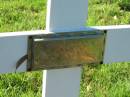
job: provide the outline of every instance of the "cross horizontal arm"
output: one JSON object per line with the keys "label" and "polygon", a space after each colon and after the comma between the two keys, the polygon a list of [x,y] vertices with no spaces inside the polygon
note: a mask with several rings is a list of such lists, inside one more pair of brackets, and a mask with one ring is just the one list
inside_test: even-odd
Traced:
{"label": "cross horizontal arm", "polygon": [[[52,33],[55,33],[53,32],[48,32],[44,30],[39,30],[37,31],[30,31],[20,32],[4,33],[0,33],[0,69],[0,73],[8,73],[15,72],[16,67],[16,63],[20,58],[26,54],[27,54],[28,42],[28,37],[34,35],[32,36],[39,35],[44,35]],[[106,63],[121,62],[125,62],[130,61],[130,48],[129,44],[130,38],[130,26],[128,25],[121,25],[119,26],[107,26],[89,27],[82,29],[80,29],[80,31],[105,30],[107,31],[107,33],[105,45],[104,57],[103,62]],[[26,71],[26,64],[27,66],[26,60],[17,71]]]}
{"label": "cross horizontal arm", "polygon": [[[116,30],[120,29],[118,30],[123,29],[130,29],[130,25],[112,25],[110,26],[92,26],[88,27],[80,28],[77,30],[78,29],[73,29],[71,28],[64,31],[59,31],[62,32],[72,32],[77,31],[75,32],[80,31],[84,31],[99,30],[113,30],[116,29]],[[53,32],[46,30],[33,30],[31,31],[24,31],[12,32],[0,33],[0,38],[3,37],[19,36],[23,36],[36,35],[45,34],[49,34],[54,33],[54,32]],[[60,32],[56,32],[55,33],[59,33]]]}

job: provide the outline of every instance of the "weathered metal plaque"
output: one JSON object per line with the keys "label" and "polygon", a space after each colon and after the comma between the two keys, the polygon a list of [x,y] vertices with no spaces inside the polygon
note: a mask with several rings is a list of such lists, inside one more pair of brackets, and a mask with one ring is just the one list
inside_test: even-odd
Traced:
{"label": "weathered metal plaque", "polygon": [[72,67],[81,65],[86,64],[90,64],[99,63],[103,61],[103,56],[105,41],[105,32],[103,31],[96,31],[94,32],[70,32],[64,33],[50,34],[44,35],[32,36],[29,38],[29,42],[28,59],[28,70],[32,70],[47,69],[61,68]]}

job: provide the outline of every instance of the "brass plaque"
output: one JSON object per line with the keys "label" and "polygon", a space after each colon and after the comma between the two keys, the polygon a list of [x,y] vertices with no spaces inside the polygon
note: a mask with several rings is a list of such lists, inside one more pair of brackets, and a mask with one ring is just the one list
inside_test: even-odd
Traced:
{"label": "brass plaque", "polygon": [[44,35],[32,36],[29,38],[29,42],[28,59],[28,70],[32,70],[47,69],[51,69],[64,68],[78,66],[86,64],[92,64],[99,63],[103,61],[104,45],[105,39],[105,35],[104,31],[96,31],[94,32],[70,32],[64,33],[50,34]]}

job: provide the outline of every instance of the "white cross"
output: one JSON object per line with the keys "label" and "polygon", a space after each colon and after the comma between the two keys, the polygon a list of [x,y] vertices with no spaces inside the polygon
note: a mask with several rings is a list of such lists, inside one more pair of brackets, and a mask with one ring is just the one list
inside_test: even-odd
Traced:
{"label": "white cross", "polygon": [[[48,0],[47,9],[47,13],[46,30],[42,31],[43,30],[35,31],[16,32],[10,33],[0,33],[0,73],[6,73],[15,72],[16,67],[15,65],[18,59],[25,55],[27,52],[27,43],[28,36],[33,35],[37,35],[45,33],[53,32],[54,33],[61,32],[82,31],[86,31],[95,29],[100,30],[106,30],[107,32],[105,49],[103,62],[106,63],[118,62],[122,62],[129,61],[130,59],[130,47],[129,43],[130,39],[130,26],[128,25],[112,26],[107,26],[89,27],[85,27],[87,16],[88,1],[86,0]],[[43,74],[43,90],[42,97],[79,97],[80,84],[81,74],[82,69],[80,67],[77,67],[73,68],[61,69],[49,70],[45,70]],[[17,72],[21,72],[26,71],[26,62],[24,62],[22,66],[17,70]]]}

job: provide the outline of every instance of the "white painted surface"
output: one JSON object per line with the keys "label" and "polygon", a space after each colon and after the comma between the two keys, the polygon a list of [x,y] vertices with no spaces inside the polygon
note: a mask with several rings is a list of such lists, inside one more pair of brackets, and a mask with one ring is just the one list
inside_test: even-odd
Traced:
{"label": "white painted surface", "polygon": [[[73,30],[78,31],[80,31],[80,29],[84,29],[87,16],[88,0],[48,0],[47,9],[47,13],[46,30],[49,32],[57,33],[58,32],[68,32]],[[79,97],[80,81],[81,72],[81,68],[79,67],[77,68],[71,68],[63,69],[51,70],[45,71],[43,79],[43,88],[42,97]]]}
{"label": "white painted surface", "polygon": [[108,26],[94,26],[86,27],[86,30],[92,29],[105,30],[115,30],[126,29],[130,29],[130,25],[112,25]]}
{"label": "white painted surface", "polygon": [[87,8],[88,0],[48,0],[47,13],[47,19],[46,26],[47,30],[52,31],[58,32],[61,31],[66,31],[68,29],[79,29],[85,27],[85,24],[87,16]]}
{"label": "white painted surface", "polygon": [[107,30],[106,44],[105,45],[104,60],[103,60],[107,65],[107,63],[111,64],[109,63],[122,62],[130,62],[130,44],[129,46],[130,38],[130,25],[112,25],[110,26],[99,26],[87,27],[86,30]]}
{"label": "white painted surface", "polygon": [[[27,53],[27,37],[28,35],[32,35],[45,34],[52,33],[54,32],[50,32],[43,30],[39,30],[37,31],[28,31],[22,32],[4,33],[0,33],[0,73],[7,73],[14,72],[15,70],[16,63],[20,57],[21,57]],[[130,60],[130,48],[129,44],[130,40],[130,26],[128,25],[121,25],[117,26],[102,26],[92,27],[88,27],[85,29],[80,29],[81,32],[83,30],[88,31],[93,29],[104,30],[108,30],[105,50],[104,63],[121,62],[129,62]],[[26,65],[22,65],[22,67],[17,70],[19,71],[25,71]]]}
{"label": "white painted surface", "polygon": [[44,71],[43,82],[44,83],[43,86],[43,91],[46,91],[42,94],[43,96],[41,97],[79,97],[80,85],[80,80],[79,80],[81,77],[81,69],[80,67],[76,67],[76,68],[63,69],[59,69],[53,70]]}
{"label": "white painted surface", "polygon": [[[25,36],[17,37],[13,36],[15,37],[8,37],[0,38],[0,73],[10,73],[15,72],[16,68],[15,70],[16,66],[16,63],[20,58],[26,54],[27,54],[27,37]],[[26,71],[26,65],[25,63],[17,70],[20,71]]]}
{"label": "white painted surface", "polygon": [[20,36],[24,36],[35,35],[45,34],[54,33],[52,32],[48,32],[44,30],[33,30],[31,31],[26,31],[12,32],[5,32],[7,33],[3,32],[5,33],[0,33],[0,38],[5,37],[11,37],[16,36],[16,37]]}
{"label": "white painted surface", "polygon": [[[33,30],[31,31],[24,31],[12,32],[0,33],[0,38],[5,37],[7,37],[18,36],[16,37],[20,36],[24,36],[35,35],[44,34],[57,33],[56,31],[51,32],[53,31],[43,30]],[[76,29],[68,28],[67,30],[68,32],[75,31],[82,31],[97,30],[112,30],[116,29],[114,30],[123,29],[130,29],[130,25],[113,25],[111,26],[94,26],[79,28],[78,30]]]}
{"label": "white painted surface", "polygon": [[128,29],[120,29],[108,30],[106,41],[105,52],[104,59],[104,63],[108,63],[119,62],[130,62],[130,28]]}

